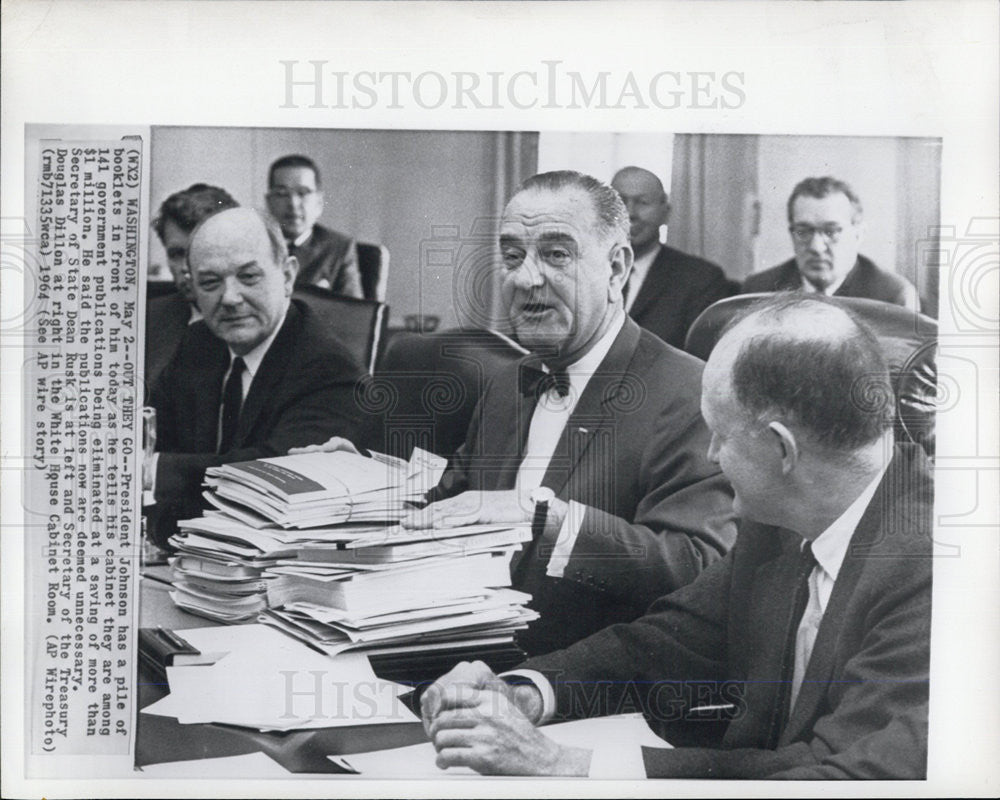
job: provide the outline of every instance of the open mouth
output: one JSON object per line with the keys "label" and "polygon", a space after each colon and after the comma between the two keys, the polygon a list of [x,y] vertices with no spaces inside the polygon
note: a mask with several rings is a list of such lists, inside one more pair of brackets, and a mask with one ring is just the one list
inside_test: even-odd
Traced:
{"label": "open mouth", "polygon": [[551,310],[551,306],[547,304],[538,302],[532,302],[528,303],[525,303],[521,308],[522,313],[528,315],[539,315]]}

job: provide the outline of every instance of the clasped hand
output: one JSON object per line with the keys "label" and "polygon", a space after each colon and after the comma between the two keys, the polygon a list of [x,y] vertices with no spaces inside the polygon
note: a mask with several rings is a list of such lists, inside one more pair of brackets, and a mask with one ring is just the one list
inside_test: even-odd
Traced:
{"label": "clasped hand", "polygon": [[540,698],[536,689],[516,690],[498,677],[482,662],[463,662],[432,685],[425,693],[421,702],[424,727],[437,752],[436,765],[443,769],[455,766],[469,767],[483,775],[585,776],[589,766],[590,750],[561,746],[539,731],[525,713],[535,716],[540,712]]}

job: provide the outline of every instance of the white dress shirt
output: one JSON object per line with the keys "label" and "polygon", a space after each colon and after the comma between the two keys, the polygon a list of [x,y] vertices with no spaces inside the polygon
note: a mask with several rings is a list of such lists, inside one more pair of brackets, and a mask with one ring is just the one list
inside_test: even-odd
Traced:
{"label": "white dress shirt", "polygon": [[660,252],[661,245],[658,245],[642,257],[635,257],[627,283],[628,290],[624,305],[625,311],[630,311],[653,262]]}
{"label": "white dress shirt", "polygon": [[884,466],[850,506],[825,530],[811,544],[813,555],[817,562],[808,579],[809,595],[806,607],[796,635],[795,658],[789,708],[794,708],[821,621],[827,607],[833,588],[854,533],[881,480],[885,470]]}
{"label": "white dress shirt", "polygon": [[[624,324],[626,316],[620,312],[603,335],[583,357],[566,368],[569,384],[569,393],[562,397],[552,388],[540,397],[531,419],[525,453],[518,472],[516,486],[520,496],[526,496],[531,490],[540,486],[565,427],[589,381],[605,358]],[[572,552],[586,507],[571,500],[547,567],[547,576],[561,577]]]}

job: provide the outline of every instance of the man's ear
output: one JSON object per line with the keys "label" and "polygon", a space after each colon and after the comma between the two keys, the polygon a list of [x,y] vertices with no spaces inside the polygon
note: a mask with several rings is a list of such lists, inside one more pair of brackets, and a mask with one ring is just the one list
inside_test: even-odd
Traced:
{"label": "man's ear", "polygon": [[611,265],[612,273],[609,288],[609,300],[614,301],[620,299],[633,265],[634,257],[633,251],[629,245],[617,244],[611,254]]}
{"label": "man's ear", "polygon": [[291,296],[293,290],[294,284],[299,268],[299,262],[295,256],[287,256],[282,269],[284,279],[285,297]]}
{"label": "man's ear", "polygon": [[781,456],[782,474],[787,475],[795,468],[800,456],[798,445],[795,436],[783,423],[773,421],[768,424],[768,429],[775,438],[780,449]]}

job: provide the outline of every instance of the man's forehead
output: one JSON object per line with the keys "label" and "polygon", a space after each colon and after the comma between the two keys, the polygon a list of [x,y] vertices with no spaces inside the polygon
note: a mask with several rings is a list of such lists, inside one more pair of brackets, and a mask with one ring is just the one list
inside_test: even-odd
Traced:
{"label": "man's forehead", "polygon": [[837,219],[850,218],[855,212],[847,196],[839,192],[835,192],[820,198],[805,195],[797,197],[793,203],[792,210],[793,219],[813,219],[821,217],[833,220]]}
{"label": "man's forehead", "polygon": [[612,182],[612,187],[621,194],[638,195],[647,195],[660,196],[663,192],[662,184],[656,176],[646,170],[631,169],[622,171],[616,175]]}
{"label": "man's forehead", "polygon": [[189,260],[193,269],[203,262],[245,263],[250,260],[270,263],[270,241],[262,221],[255,216],[245,215],[223,218],[217,215],[203,222],[203,226],[196,231],[189,248]]}
{"label": "man's forehead", "polygon": [[315,175],[312,169],[302,166],[291,166],[289,167],[282,167],[274,171],[272,182],[273,185],[303,185],[301,184],[315,185]]}
{"label": "man's forehead", "polygon": [[591,198],[582,190],[573,188],[554,191],[525,191],[515,195],[508,204],[501,219],[501,235],[529,235],[535,237],[548,233],[572,235],[578,237],[582,231],[592,229],[597,218]]}

